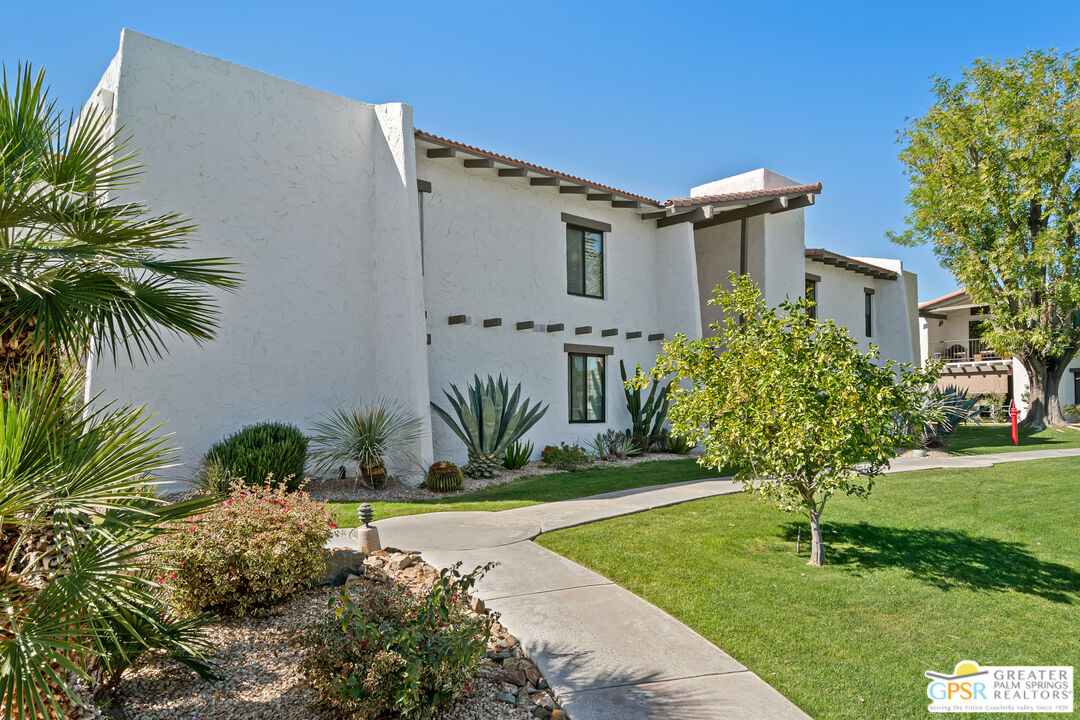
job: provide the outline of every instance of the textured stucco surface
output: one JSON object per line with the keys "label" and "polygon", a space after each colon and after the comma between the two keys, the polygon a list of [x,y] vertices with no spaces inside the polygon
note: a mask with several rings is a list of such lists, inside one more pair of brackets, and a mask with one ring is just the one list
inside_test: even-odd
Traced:
{"label": "textured stucco surface", "polygon": [[[877,258],[863,258],[867,262],[903,273],[897,280],[880,279],[816,262],[805,260],[805,272],[822,277],[818,287],[818,318],[833,318],[838,324],[847,327],[864,352],[872,344],[880,348],[880,358],[918,364],[918,347],[913,336],[911,319],[915,312],[917,285],[913,274],[902,270],[898,261],[890,261]],[[864,306],[865,288],[873,289],[873,335],[869,338],[865,336]]]}
{"label": "textured stucco surface", "polygon": [[[317,416],[339,404],[348,406],[382,395],[396,397],[427,417],[426,363],[411,108],[398,104],[375,106],[334,96],[126,31],[122,35],[118,78],[108,73],[103,83],[115,84],[117,121],[125,126],[148,169],[143,183],[125,191],[157,210],[188,213],[201,228],[193,250],[200,255],[235,257],[245,282],[237,293],[219,293],[221,328],[217,339],[201,347],[190,341],[171,340],[167,356],[146,366],[106,357],[93,369],[93,389],[108,399],[147,406],[175,437],[185,466],[172,472],[184,478],[211,443],[249,423],[270,419],[293,422],[306,430]],[[431,457],[427,439],[415,449],[420,456]]]}
{"label": "textured stucco surface", "polygon": [[[425,294],[428,313],[430,390],[433,400],[447,407],[442,391],[451,381],[463,389],[476,372],[482,377],[502,374],[523,385],[523,394],[551,405],[547,413],[528,435],[538,452],[545,444],[585,441],[608,428],[623,429],[630,424],[618,373],[618,360],[624,360],[629,374],[639,362],[645,370],[651,368],[662,343],[646,339],[649,334],[683,332],[695,338],[700,334],[692,230],[685,223],[658,230],[655,223],[641,220],[637,211],[588,201],[579,195],[560,194],[556,188],[530,186],[525,178],[498,178],[491,169],[465,169],[461,158],[429,159],[422,154],[418,161],[418,176],[432,183],[432,193],[423,195]],[[605,297],[601,299],[569,295],[566,290],[566,236],[562,213],[611,224],[613,230],[605,235]],[[614,352],[606,361],[606,422],[581,424],[568,422],[567,358],[563,343],[611,347]],[[433,429],[435,455],[441,459],[464,460],[462,443],[436,418]],[[538,325],[564,324],[564,331],[515,330],[517,322],[532,320]],[[471,324],[447,325],[449,315],[469,315]],[[483,328],[484,318],[502,318],[502,326]],[[618,336],[602,337],[602,329],[618,328]],[[575,327],[592,326],[590,334],[576,335]],[[626,339],[627,331],[642,331],[640,339]]]}

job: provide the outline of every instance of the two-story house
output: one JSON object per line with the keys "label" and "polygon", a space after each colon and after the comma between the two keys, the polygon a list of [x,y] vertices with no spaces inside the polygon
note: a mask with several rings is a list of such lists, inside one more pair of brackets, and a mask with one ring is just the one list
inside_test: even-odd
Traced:
{"label": "two-story house", "polygon": [[[943,363],[938,386],[955,386],[975,394],[994,393],[1005,395],[1005,405],[1014,400],[1022,414],[1027,408],[1026,392],[1029,386],[1028,373],[1019,359],[998,352],[983,340],[984,322],[990,318],[989,308],[973,303],[966,290],[961,289],[930,301],[919,304],[921,357],[925,360],[939,360]],[[1062,405],[1080,402],[1080,358],[1074,360],[1063,375],[1059,388],[1059,400]]]}
{"label": "two-story house", "polygon": [[663,202],[415,129],[410,105],[374,105],[339,97],[125,31],[118,52],[91,98],[126,128],[147,167],[144,182],[128,190],[156,209],[186,212],[200,225],[200,253],[235,257],[245,277],[238,293],[220,293],[221,327],[218,339],[206,345],[172,342],[168,356],[144,366],[106,358],[90,365],[90,388],[104,399],[146,404],[174,434],[189,467],[215,441],[245,424],[274,418],[306,427],[335,406],[355,407],[378,397],[397,398],[427,421],[427,432],[415,451],[422,459],[464,459],[462,443],[428,411],[449,384],[500,373],[523,385],[522,393],[551,407],[529,436],[538,448],[561,441],[578,442],[629,424],[618,365],[651,367],[664,340],[679,332],[698,338],[718,316],[707,300],[732,271],[753,276],[772,305],[807,292],[817,298],[819,316],[838,319],[865,345],[878,344],[885,358],[917,361],[916,277],[895,260],[848,257],[804,246],[804,215],[822,189],[761,169],[696,187],[686,196]]}

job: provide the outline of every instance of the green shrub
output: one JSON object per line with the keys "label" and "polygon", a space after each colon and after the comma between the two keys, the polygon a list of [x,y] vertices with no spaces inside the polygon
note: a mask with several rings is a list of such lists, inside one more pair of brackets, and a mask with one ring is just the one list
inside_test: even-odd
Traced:
{"label": "green shrub", "polygon": [[627,434],[609,429],[606,433],[599,433],[589,444],[590,453],[597,459],[604,460],[613,460],[624,459],[629,455],[638,454],[640,451],[635,440]]}
{"label": "green shrub", "polygon": [[358,475],[369,488],[377,488],[385,484],[387,476],[387,464],[403,464],[416,462],[411,448],[420,438],[424,428],[422,419],[400,402],[386,398],[379,398],[374,403],[355,410],[338,409],[314,426],[312,439],[315,447],[313,458],[323,472],[339,463],[354,463],[358,470]]}
{"label": "green shrub", "polygon": [[590,457],[586,450],[578,445],[570,445],[563,442],[558,446],[546,446],[541,453],[541,460],[545,466],[552,467],[563,470],[575,470],[590,461]]}
{"label": "green shrub", "polygon": [[1006,405],[1007,394],[1003,393],[996,393],[990,392],[976,396],[976,408],[992,422],[1006,422],[1008,419],[1008,409]]}
{"label": "green shrub", "polygon": [[303,476],[307,455],[308,440],[297,428],[291,425],[273,422],[267,422],[245,427],[211,447],[204,458],[199,479],[200,486],[206,485],[210,488],[226,474],[234,478],[241,478],[250,485],[259,485],[271,474],[279,478],[291,478],[289,490],[295,490]]}
{"label": "green shrub", "polygon": [[430,490],[438,492],[449,492],[461,489],[463,481],[463,471],[455,464],[448,461],[439,461],[432,464],[425,475],[425,484]]}
{"label": "green shrub", "polygon": [[519,440],[507,447],[503,460],[503,467],[512,470],[521,468],[528,464],[534,451],[534,445],[530,441]]}
{"label": "green shrub", "polygon": [[207,611],[240,615],[273,603],[308,585],[324,568],[323,547],[334,525],[324,503],[313,501],[304,491],[288,492],[285,480],[275,485],[269,477],[265,485],[250,486],[236,480],[228,497],[205,512],[180,524],[157,545],[157,556],[161,565],[159,581],[166,585],[177,608],[184,613]]}
{"label": "green shrub", "polygon": [[685,455],[690,453],[695,446],[695,444],[684,436],[678,435],[670,435],[667,444],[667,448],[668,452]]}
{"label": "green shrub", "polygon": [[[1070,404],[1062,406],[1061,410],[1067,417],[1076,419],[1080,417],[1080,404]],[[1005,413],[1006,418],[1007,420],[1007,411]]]}
{"label": "green shrub", "polygon": [[463,576],[458,571],[460,564],[442,571],[429,596],[417,596],[395,584],[362,586],[354,598],[343,590],[324,617],[304,629],[298,638],[303,654],[301,669],[322,703],[333,715],[370,720],[387,717],[411,719],[430,717],[434,709],[452,702],[464,694],[484,655],[493,619],[491,615],[468,615],[468,593],[491,564]]}

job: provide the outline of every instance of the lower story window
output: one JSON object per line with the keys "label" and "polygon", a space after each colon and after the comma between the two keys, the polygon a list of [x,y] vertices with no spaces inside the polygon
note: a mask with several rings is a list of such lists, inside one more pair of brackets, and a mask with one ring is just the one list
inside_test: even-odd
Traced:
{"label": "lower story window", "polygon": [[570,422],[605,422],[605,357],[601,355],[570,353],[568,357],[569,367],[569,392]]}

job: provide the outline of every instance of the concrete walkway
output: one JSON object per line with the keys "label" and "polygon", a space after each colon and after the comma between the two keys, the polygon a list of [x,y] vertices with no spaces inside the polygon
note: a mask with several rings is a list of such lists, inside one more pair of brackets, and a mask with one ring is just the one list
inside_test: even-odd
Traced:
{"label": "concrete walkway", "polygon": [[987,467],[1002,463],[1080,456],[1080,449],[1046,449],[959,456],[915,458],[908,457],[895,459],[886,472],[890,473],[937,469],[953,468],[957,469]]}
{"label": "concrete walkway", "polygon": [[[461,561],[467,569],[495,560],[501,563],[477,586],[477,594],[497,612],[542,671],[572,720],[657,720],[664,717],[691,720],[806,720],[810,717],[741,664],[676,619],[604,577],[532,542],[541,533],[718,495],[741,492],[741,485],[726,478],[653,486],[495,512],[442,512],[392,518],[376,522],[384,546],[417,551],[438,568]],[[957,457],[896,459],[889,473],[934,469],[988,467],[1001,462],[1080,456],[1080,449],[1026,451]],[[349,530],[340,529],[328,545],[351,545]]]}
{"label": "concrete walkway", "polygon": [[[446,512],[392,518],[376,522],[384,546],[420,551],[427,562],[441,568],[462,560],[466,569],[494,560],[500,563],[477,587],[477,593],[502,619],[544,674],[571,720],[639,720],[680,719],[807,720],[808,716],[752,672],[678,620],[602,576],[530,541],[541,533],[718,495],[741,492],[741,486],[727,478],[654,486],[496,512]],[[330,543],[336,545],[350,544],[348,532],[342,529]]]}

